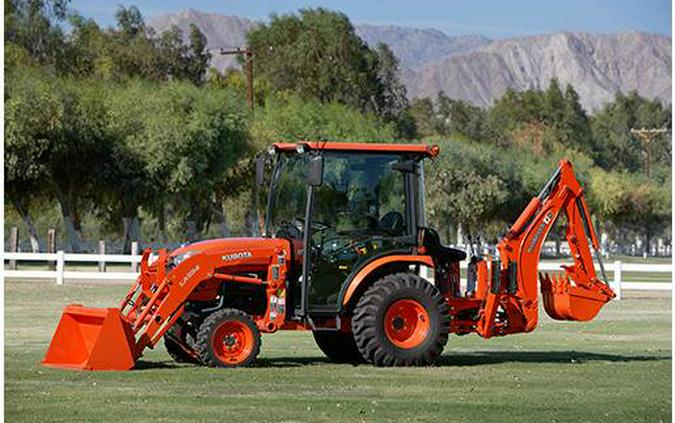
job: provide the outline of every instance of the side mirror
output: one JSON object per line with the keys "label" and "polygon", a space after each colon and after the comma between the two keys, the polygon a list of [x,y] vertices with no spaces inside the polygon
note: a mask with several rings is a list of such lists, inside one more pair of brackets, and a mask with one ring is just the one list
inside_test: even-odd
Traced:
{"label": "side mirror", "polygon": [[307,178],[307,182],[310,186],[314,186],[314,187],[322,185],[323,179],[323,156],[319,155],[309,157],[308,165]]}
{"label": "side mirror", "polygon": [[258,186],[262,186],[264,182],[265,162],[265,158],[263,155],[259,155],[256,159],[256,183]]}

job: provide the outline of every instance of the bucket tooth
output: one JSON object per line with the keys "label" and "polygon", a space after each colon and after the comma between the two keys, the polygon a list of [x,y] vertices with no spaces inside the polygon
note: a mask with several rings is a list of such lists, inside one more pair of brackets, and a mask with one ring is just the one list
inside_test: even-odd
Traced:
{"label": "bucket tooth", "polygon": [[550,290],[550,283],[551,285],[550,279],[547,273],[538,272],[540,273],[538,274],[541,286],[541,290],[544,291]]}
{"label": "bucket tooth", "polygon": [[137,357],[133,332],[128,322],[122,318],[119,309],[113,308],[88,308],[77,305],[66,306],[42,363],[46,366],[69,369],[90,370],[130,370],[134,365]]}

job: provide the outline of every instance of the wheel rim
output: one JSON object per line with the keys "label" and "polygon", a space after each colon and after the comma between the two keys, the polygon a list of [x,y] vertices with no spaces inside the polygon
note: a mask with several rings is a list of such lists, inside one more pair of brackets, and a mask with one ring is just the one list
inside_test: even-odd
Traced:
{"label": "wheel rim", "polygon": [[430,330],[430,321],[428,312],[425,309],[418,301],[410,299],[404,299],[396,301],[389,306],[385,314],[384,323],[385,333],[389,341],[396,346],[400,348],[407,349],[414,348],[422,344],[427,337]]}
{"label": "wheel rim", "polygon": [[253,332],[247,325],[242,322],[232,320],[221,323],[216,329],[212,338],[212,348],[216,357],[224,364],[235,365],[243,363],[249,356],[252,352],[254,347],[254,336]]}

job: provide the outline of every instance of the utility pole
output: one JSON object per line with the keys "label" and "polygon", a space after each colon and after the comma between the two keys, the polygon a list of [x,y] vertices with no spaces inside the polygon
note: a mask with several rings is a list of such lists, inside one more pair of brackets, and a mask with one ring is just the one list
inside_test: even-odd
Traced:
{"label": "utility pole", "polygon": [[221,49],[220,54],[223,55],[236,55],[243,56],[245,61],[245,66],[247,85],[247,100],[250,110],[253,111],[254,104],[253,91],[253,54],[251,49],[247,47],[243,49],[239,47],[235,47],[237,48],[226,50],[228,49]]}
{"label": "utility pole", "polygon": [[646,171],[647,177],[650,177],[651,153],[651,142],[659,135],[668,131],[664,128],[642,128],[638,129],[631,129],[631,133],[639,138],[643,142],[645,150],[646,158]]}

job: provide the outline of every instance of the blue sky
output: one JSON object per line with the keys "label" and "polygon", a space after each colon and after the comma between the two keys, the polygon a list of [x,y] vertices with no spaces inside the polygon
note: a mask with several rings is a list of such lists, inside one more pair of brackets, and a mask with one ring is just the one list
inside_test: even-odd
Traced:
{"label": "blue sky", "polygon": [[561,31],[614,32],[636,30],[671,35],[671,0],[567,0],[563,1],[543,0],[478,0],[471,1],[415,0],[376,1],[354,0],[332,1],[289,0],[283,1],[261,0],[198,0],[194,1],[164,0],[109,1],[105,0],[71,0],[72,8],[104,25],[112,25],[117,4],[138,6],[146,18],[165,13],[191,8],[206,12],[237,15],[263,21],[273,12],[280,13],[295,11],[303,7],[323,7],[344,12],[355,23],[392,24],[402,26],[439,29],[451,35],[470,34],[480,34],[494,38]]}

